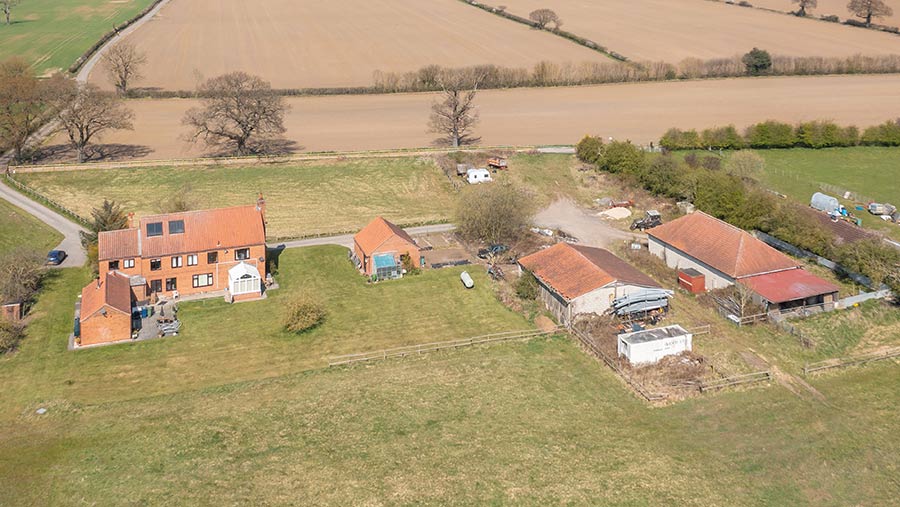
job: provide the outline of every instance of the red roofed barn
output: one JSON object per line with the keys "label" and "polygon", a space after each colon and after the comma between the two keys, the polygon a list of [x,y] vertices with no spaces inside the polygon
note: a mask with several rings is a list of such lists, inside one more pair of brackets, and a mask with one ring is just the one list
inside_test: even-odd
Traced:
{"label": "red roofed barn", "polygon": [[84,287],[82,293],[79,322],[81,345],[93,345],[121,341],[130,339],[132,332],[132,304],[134,300],[129,277],[116,272],[110,272]]}
{"label": "red roofed barn", "polygon": [[614,299],[648,289],[660,289],[659,285],[651,278],[604,249],[564,243],[559,243],[551,247],[519,259],[520,267],[531,272],[538,281],[540,288],[539,298],[562,324],[569,325],[577,314],[602,314],[609,309]]}
{"label": "red roofed barn", "polygon": [[769,309],[786,309],[791,307],[834,303],[837,297],[838,287],[803,270],[800,263],[773,248],[741,229],[701,212],[695,212],[648,231],[650,252],[666,261],[670,268],[682,270],[691,268],[705,275],[706,290],[721,289],[739,283],[751,289],[756,295],[757,302]]}
{"label": "red roofed barn", "polygon": [[402,276],[401,256],[408,255],[414,267],[421,267],[420,249],[413,239],[404,230],[381,217],[377,217],[354,236],[353,258],[359,270],[369,276],[375,275],[380,279],[398,278]]}

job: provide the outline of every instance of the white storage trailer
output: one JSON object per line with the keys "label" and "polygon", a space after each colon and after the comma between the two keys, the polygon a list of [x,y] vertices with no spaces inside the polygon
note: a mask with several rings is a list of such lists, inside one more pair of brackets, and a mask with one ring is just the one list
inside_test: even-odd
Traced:
{"label": "white storage trailer", "polygon": [[679,325],[674,325],[665,327],[644,330],[618,335],[618,357],[626,357],[632,365],[655,364],[664,357],[692,350],[692,334]]}

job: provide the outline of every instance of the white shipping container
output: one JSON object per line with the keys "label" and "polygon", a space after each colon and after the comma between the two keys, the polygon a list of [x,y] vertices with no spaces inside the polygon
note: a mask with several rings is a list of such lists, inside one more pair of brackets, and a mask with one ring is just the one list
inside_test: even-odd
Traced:
{"label": "white shipping container", "polygon": [[661,328],[649,329],[618,335],[618,356],[627,358],[632,365],[652,364],[656,363],[664,357],[692,350],[692,334],[679,325],[674,325]]}

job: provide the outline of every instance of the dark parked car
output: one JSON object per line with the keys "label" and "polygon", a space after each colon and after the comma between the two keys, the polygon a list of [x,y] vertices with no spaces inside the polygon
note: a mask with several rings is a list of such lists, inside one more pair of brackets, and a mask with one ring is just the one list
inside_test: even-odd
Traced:
{"label": "dark parked car", "polygon": [[492,245],[487,248],[480,249],[477,254],[480,259],[486,259],[490,256],[496,256],[501,254],[509,250],[508,246],[500,244],[495,244],[497,245]]}
{"label": "dark parked car", "polygon": [[59,250],[53,250],[48,253],[47,260],[47,264],[52,265],[59,265],[66,259],[67,255],[65,251]]}

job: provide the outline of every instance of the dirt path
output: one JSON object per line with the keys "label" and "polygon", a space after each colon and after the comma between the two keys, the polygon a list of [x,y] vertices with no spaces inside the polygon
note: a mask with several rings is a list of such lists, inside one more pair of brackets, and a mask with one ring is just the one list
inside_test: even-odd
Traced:
{"label": "dirt path", "polygon": [[771,371],[772,375],[776,382],[796,396],[802,398],[811,397],[817,401],[822,402],[826,402],[825,396],[813,386],[798,376],[784,372],[751,349],[742,351],[739,354],[745,362],[753,368],[760,371],[767,370]]}
{"label": "dirt path", "polygon": [[643,235],[628,233],[615,228],[605,221],[588,212],[569,199],[562,199],[556,201],[536,215],[534,222],[539,227],[561,230],[577,238],[582,244],[605,248],[618,241],[647,238]]}

